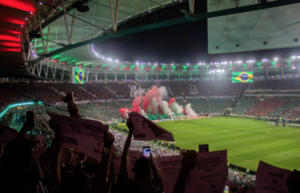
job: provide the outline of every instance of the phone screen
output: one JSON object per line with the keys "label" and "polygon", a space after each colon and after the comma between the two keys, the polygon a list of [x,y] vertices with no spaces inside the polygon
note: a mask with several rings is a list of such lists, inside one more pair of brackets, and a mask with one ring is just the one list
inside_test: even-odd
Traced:
{"label": "phone screen", "polygon": [[26,121],[28,125],[28,128],[32,130],[34,127],[34,115],[33,111],[27,111],[26,114]]}
{"label": "phone screen", "polygon": [[224,193],[229,193],[229,187],[227,186],[225,186]]}
{"label": "phone screen", "polygon": [[207,144],[202,144],[204,145],[199,145],[199,153],[208,152],[209,152],[209,145]]}
{"label": "phone screen", "polygon": [[148,146],[144,146],[143,149],[143,156],[147,158],[151,157],[150,156],[150,147]]}

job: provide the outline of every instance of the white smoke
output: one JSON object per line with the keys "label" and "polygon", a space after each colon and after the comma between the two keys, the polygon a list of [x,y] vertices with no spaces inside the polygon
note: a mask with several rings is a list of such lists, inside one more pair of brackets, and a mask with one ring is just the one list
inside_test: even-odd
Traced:
{"label": "white smoke", "polygon": [[178,114],[179,113],[183,113],[183,107],[181,106],[176,102],[175,102],[171,105],[170,109],[174,112]]}
{"label": "white smoke", "polygon": [[126,109],[125,112],[125,118],[128,119],[129,117],[128,113],[128,109]]}
{"label": "white smoke", "polygon": [[144,116],[146,118],[148,118],[147,114],[145,113],[143,109],[141,109],[141,113],[143,117]]}
{"label": "white smoke", "polygon": [[160,87],[157,89],[160,94],[160,100],[164,99],[168,97],[167,89],[164,87]]}
{"label": "white smoke", "polygon": [[169,111],[171,111],[168,105],[168,102],[166,101],[162,101],[161,106],[161,108],[163,112],[164,113],[168,115],[169,113]]}
{"label": "white smoke", "polygon": [[153,114],[159,113],[158,112],[158,105],[156,97],[153,97],[151,100],[150,105],[151,103]]}
{"label": "white smoke", "polygon": [[190,117],[194,117],[197,116],[195,112],[192,108],[190,103],[188,103],[185,108],[186,114],[190,116]]}

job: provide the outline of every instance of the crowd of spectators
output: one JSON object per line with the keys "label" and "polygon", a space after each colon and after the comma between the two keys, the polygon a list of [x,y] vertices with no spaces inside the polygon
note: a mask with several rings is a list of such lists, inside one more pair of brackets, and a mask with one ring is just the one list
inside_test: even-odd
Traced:
{"label": "crowd of spectators", "polygon": [[[60,163],[59,158],[59,147],[60,143],[56,140],[59,133],[56,130],[52,131],[53,127],[48,126],[50,118],[45,111],[53,112],[64,115],[73,114],[69,108],[66,112],[55,107],[41,106],[28,106],[22,111],[34,111],[35,119],[34,135],[46,137],[46,143],[40,144],[45,151],[38,160],[34,160],[33,165],[26,161],[32,158],[26,148],[30,147],[30,140],[21,137],[29,131],[26,122],[19,133],[17,139],[13,140],[6,145],[0,166],[0,174],[1,182],[7,183],[1,187],[6,188],[3,192],[63,192],[68,191],[91,192],[94,188],[101,192],[149,192],[148,189],[155,188],[157,193],[162,191],[161,175],[159,171],[151,160],[157,157],[179,155],[179,149],[170,148],[168,145],[159,145],[154,142],[136,141],[132,139],[133,128],[128,123],[129,131],[123,132],[116,126],[110,125],[110,133],[104,138],[105,148],[111,148],[116,155],[122,156],[120,167],[120,171],[113,171],[113,164],[108,157],[101,158],[101,162],[90,157],[83,155],[78,158],[77,164],[73,165],[72,157],[75,152],[71,152],[67,162]],[[128,151],[141,151],[144,146],[149,146],[153,157],[148,161],[152,168],[152,174],[158,176],[154,176],[151,187],[146,186],[140,189],[142,187],[132,187],[121,184],[116,181],[111,181],[113,178],[121,181],[122,178],[128,179],[127,174],[128,163],[122,158],[128,156]],[[249,175],[231,171],[229,171],[228,182],[232,182],[239,186],[252,186],[253,184],[249,183]],[[177,189],[179,185],[175,185],[174,192],[183,192],[184,188]],[[109,171],[114,174],[118,173],[119,179],[103,171]],[[13,171],[14,175],[18,175],[18,179],[13,176],[9,176],[7,172]],[[188,151],[185,153],[182,152],[184,157],[194,152]],[[20,166],[15,168],[11,168],[17,161]],[[134,167],[145,172],[145,170],[135,164]],[[11,151],[16,151],[19,153],[14,156]],[[16,180],[13,187],[10,180]],[[191,164],[190,156],[187,164]],[[78,107],[77,112],[81,111],[81,107]],[[26,162],[22,165],[19,160]],[[98,167],[102,169],[100,175]],[[140,172],[134,172],[136,176]],[[47,147],[45,144],[51,144]],[[145,167],[145,163],[141,165]],[[98,176],[102,176],[103,180]],[[154,182],[158,180],[161,182]]]}
{"label": "crowd of spectators", "polygon": [[246,112],[247,115],[262,116],[266,116],[270,113],[281,107],[289,102],[289,100],[284,98],[280,98],[274,97],[276,98],[270,98],[262,99],[262,101],[258,102],[253,106]]}
{"label": "crowd of spectators", "polygon": [[259,81],[255,81],[252,86],[251,89],[263,89],[280,90],[295,90],[300,89],[300,81],[297,79],[290,79],[286,80],[277,80]]}
{"label": "crowd of spectators", "polygon": [[253,175],[245,173],[238,172],[230,168],[229,167],[228,174],[228,181],[231,182],[235,183],[237,186],[244,187],[255,187],[255,185],[256,175]]}
{"label": "crowd of spectators", "polygon": [[222,98],[220,99],[210,99],[209,104],[209,112],[212,113],[219,113],[224,112],[225,109],[230,107],[232,102],[232,99],[225,99],[227,98],[223,99]]}
{"label": "crowd of spectators", "polygon": [[300,106],[300,101],[296,98],[287,98],[288,102],[284,105],[279,108],[278,108],[274,111],[268,114],[270,115],[268,116],[275,117],[273,116],[278,117],[285,117],[289,119],[291,119],[296,118],[291,114],[289,117],[290,111],[291,111],[296,107]]}
{"label": "crowd of spectators", "polygon": [[[148,192],[148,189],[155,192],[161,192],[162,188],[159,173],[154,164],[150,159],[149,163],[142,160],[143,164],[149,167],[154,175],[159,175],[153,178],[151,187],[139,184],[138,187],[115,183],[116,178],[103,171],[109,171],[113,174],[113,164],[110,164],[110,157],[103,156],[101,162],[92,158],[82,159],[76,166],[72,166],[68,163],[59,163],[59,155],[60,143],[56,140],[59,133],[50,129],[49,122],[50,118],[46,111],[68,116],[71,110],[67,108],[65,104],[61,104],[61,98],[65,95],[68,90],[63,90],[70,85],[75,91],[75,99],[81,101],[95,100],[102,99],[111,101],[86,103],[78,104],[78,109],[82,118],[93,119],[99,120],[103,122],[117,121],[122,120],[118,110],[122,107],[126,106],[130,109],[131,101],[116,101],[114,98],[120,95],[102,85],[97,88],[91,84],[86,84],[83,88],[77,85],[62,83],[45,84],[41,83],[17,83],[16,85],[10,84],[0,84],[2,96],[0,105],[4,107],[8,104],[18,102],[33,100],[42,100],[49,104],[57,104],[53,106],[31,105],[22,110],[19,116],[24,117],[26,111],[33,111],[35,118],[35,127],[33,131],[35,135],[45,137],[47,145],[44,145],[45,153],[37,160],[31,161],[31,145],[29,141],[21,137],[28,132],[26,122],[24,125],[17,138],[6,145],[2,159],[0,159],[0,177],[4,190],[9,187],[10,192],[68,192],[72,191],[89,192],[96,190],[99,192],[129,192]],[[111,125],[110,134],[105,134],[105,148],[112,150],[117,155],[122,155],[121,168],[119,177],[127,183],[127,162],[125,161],[129,150],[141,151],[143,146],[150,146],[153,158],[157,157],[166,156],[179,155],[179,150],[171,148],[167,145],[163,146],[153,142],[148,142],[136,141],[132,139],[133,129],[129,127],[129,132],[122,132]],[[251,113],[255,115],[262,113],[262,115],[274,112],[273,116],[285,115],[294,117],[299,114],[300,108],[294,108],[299,105],[298,99],[275,98],[259,101],[255,98],[244,98],[238,100],[232,111],[238,114]],[[232,99],[224,98],[217,99],[212,97],[211,99],[195,99],[181,100],[192,104],[195,112],[222,112],[232,104]],[[246,188],[255,186],[255,176],[231,170],[229,169],[228,182],[232,182],[238,186]],[[195,152],[189,150],[184,156],[185,164],[192,164],[190,159]],[[146,178],[139,179],[140,173],[136,171],[141,168],[137,165],[135,169],[136,180],[131,182],[136,185]],[[174,192],[182,192],[182,184],[178,183]],[[143,174],[148,178],[148,173],[143,170],[146,174]],[[19,161],[23,159],[24,163],[20,164]],[[17,163],[18,167],[13,168]],[[257,110],[252,110],[255,106]],[[14,155],[14,151],[19,152]],[[8,173],[12,171],[14,175]],[[146,191],[140,191],[141,188]],[[12,181],[16,183],[12,185]]]}
{"label": "crowd of spectators", "polygon": [[241,115],[245,113],[245,112],[249,110],[249,108],[255,105],[258,101],[258,99],[257,98],[253,98],[247,97],[249,98],[243,98],[237,99],[237,100],[232,110],[233,115],[234,114],[238,114]]}

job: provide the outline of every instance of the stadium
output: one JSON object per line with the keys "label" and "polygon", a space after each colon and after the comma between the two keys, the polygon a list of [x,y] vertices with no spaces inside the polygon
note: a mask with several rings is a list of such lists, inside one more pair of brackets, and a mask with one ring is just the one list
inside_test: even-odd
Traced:
{"label": "stadium", "polygon": [[[205,192],[266,192],[266,188],[273,188],[274,192],[298,192],[300,162],[300,78],[299,20],[300,0],[209,0],[201,2],[193,0],[123,0],[0,0],[0,184],[11,189],[7,192],[72,191],[89,192],[192,192],[201,189]],[[212,170],[205,170],[206,176],[195,177],[205,165],[203,159],[220,156],[220,163],[210,162]],[[149,173],[145,167],[150,168],[153,179],[150,184],[158,190],[139,184],[146,181],[138,171]],[[214,170],[220,172],[221,177],[212,182],[203,180]],[[35,179],[33,172],[23,172],[29,170],[35,171],[37,164],[42,175],[37,182],[24,179]],[[262,180],[265,171],[279,173],[278,178]],[[149,140],[139,139],[145,128],[151,133]],[[184,165],[194,165],[187,175],[183,175]],[[151,158],[145,156],[144,147],[151,149]],[[127,184],[132,183],[130,188],[121,182],[126,175]],[[200,148],[201,144],[208,148],[202,155]],[[172,160],[170,167],[162,163]],[[26,154],[30,149],[30,158]],[[131,187],[139,187],[143,191]]]}

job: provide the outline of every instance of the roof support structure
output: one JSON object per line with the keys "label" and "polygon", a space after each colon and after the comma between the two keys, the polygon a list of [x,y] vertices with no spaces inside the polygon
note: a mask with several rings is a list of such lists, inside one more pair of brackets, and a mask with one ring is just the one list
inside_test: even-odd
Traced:
{"label": "roof support structure", "polygon": [[44,69],[45,78],[48,78],[49,65],[49,61],[47,61],[46,67]]}
{"label": "roof support structure", "polygon": [[71,30],[70,37],[71,43],[72,45],[72,41],[73,33],[74,26],[75,16],[74,18],[76,10],[77,9],[74,9],[73,14],[72,22],[71,26]]}
{"label": "roof support structure", "polygon": [[[29,32],[28,25],[25,26],[26,37],[28,45],[28,51],[26,60],[27,62],[30,58],[31,50],[31,46],[29,36]],[[25,66],[29,65],[27,64],[29,63],[25,63]],[[30,17],[29,13],[28,16],[29,17]]]}
{"label": "roof support structure", "polygon": [[189,10],[190,14],[194,15],[192,14],[194,14],[195,0],[189,0]]}
{"label": "roof support structure", "polygon": [[67,36],[69,44],[71,45],[72,43],[69,30],[68,22],[67,18],[67,14],[65,13],[67,13],[65,5],[65,1],[63,0],[62,0],[62,4],[64,12],[64,18],[66,29]]}
{"label": "roof support structure", "polygon": [[[129,29],[120,31],[113,33],[109,33],[105,35],[96,37],[92,39],[87,40],[64,47],[51,52],[52,53],[42,55],[38,58],[30,62],[32,63],[36,63],[54,55],[64,52],[86,45],[96,42],[100,42],[117,37],[141,32],[161,28],[191,22],[190,18],[183,17],[165,21],[152,24],[134,28]],[[223,10],[206,13],[201,14],[191,15],[190,17],[196,20],[203,20],[209,18],[219,17],[222,16],[235,14],[259,10],[271,8],[299,3],[300,0],[283,0],[279,1],[274,1],[263,4],[258,4],[240,7]]]}
{"label": "roof support structure", "polygon": [[34,49],[34,53],[36,53],[36,50],[37,38],[35,38]]}
{"label": "roof support structure", "polygon": [[111,13],[112,22],[113,26],[113,31],[116,32],[117,30],[118,21],[119,5],[119,0],[116,0],[116,4],[115,13],[114,12],[112,1],[113,0],[109,0],[110,9]]}
{"label": "roof support structure", "polygon": [[[51,25],[48,25],[48,31],[47,36],[47,40],[49,40],[50,31],[51,29]],[[46,44],[46,51],[48,54],[48,47],[49,49],[48,45],[49,41],[47,41]]]}
{"label": "roof support structure", "polygon": [[44,40],[43,35],[42,29],[43,31],[41,23],[41,18],[38,12],[37,14],[39,23],[40,35],[41,35],[42,43],[44,50],[45,55],[46,53],[46,49]]}
{"label": "roof support structure", "polygon": [[57,64],[55,64],[53,68],[52,66],[52,76],[54,80],[56,76],[56,70]]}

